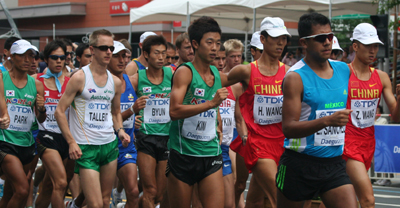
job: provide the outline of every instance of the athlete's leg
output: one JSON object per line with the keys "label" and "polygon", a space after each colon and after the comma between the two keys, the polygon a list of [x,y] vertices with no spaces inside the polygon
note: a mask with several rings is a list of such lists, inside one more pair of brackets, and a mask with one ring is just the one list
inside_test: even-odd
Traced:
{"label": "athlete's leg", "polygon": [[237,154],[236,155],[236,174],[237,176],[235,184],[235,205],[238,206],[241,195],[244,191],[246,187],[246,182],[248,178],[249,173],[245,165],[244,159],[241,155]]}
{"label": "athlete's leg", "polygon": [[[137,208],[138,206],[139,194],[137,183],[137,168],[136,164],[132,163],[128,163],[119,169],[117,173],[119,180],[119,184],[123,184],[123,186],[125,190],[127,201],[125,207],[126,208]],[[122,190],[118,192],[120,192],[123,190],[121,189]]]}
{"label": "athlete's leg", "polygon": [[174,176],[172,172],[169,172],[168,177],[168,184],[167,189],[170,205],[170,207],[177,208],[189,208],[191,204],[191,196],[193,187],[188,184],[181,181]]}
{"label": "athlete's leg", "polygon": [[[103,206],[103,202],[101,189],[100,180],[100,174],[98,171],[90,169],[80,168],[79,169],[81,186],[87,203],[87,207],[90,208],[102,208]],[[109,173],[113,172],[109,170]],[[110,195],[107,196],[110,197]]]}
{"label": "athlete's leg", "polygon": [[[118,193],[122,193],[123,189],[124,189],[124,185],[122,184],[121,180],[122,179],[118,180],[117,189],[116,189]],[[137,174],[137,168],[136,169],[136,176]],[[137,167],[136,164],[134,165]],[[118,171],[117,174],[118,176]],[[136,180],[137,182],[137,177]]]}
{"label": "athlete's leg", "polygon": [[357,202],[356,197],[353,186],[354,185],[348,184],[335,188],[330,190],[326,192],[321,194],[320,196],[323,202],[327,208],[344,208],[342,207],[351,208],[357,208]]}
{"label": "athlete's leg", "polygon": [[51,203],[52,207],[57,208],[64,208],[64,198],[65,190],[67,186],[67,176],[64,164],[66,163],[66,159],[63,161],[58,151],[53,149],[47,148],[42,154],[41,158],[46,169],[46,173],[49,177],[52,183],[52,191],[51,195],[43,196],[47,198],[51,198]]}
{"label": "athlete's leg", "polygon": [[79,176],[78,174],[74,174],[74,175],[70,183],[69,184],[69,188],[71,192],[72,196],[72,198],[77,198],[81,191],[80,183],[79,180]]}
{"label": "athlete's leg", "polygon": [[277,191],[277,207],[280,208],[303,208],[304,201],[292,201],[287,198],[283,195],[281,191]]}
{"label": "athlete's leg", "polygon": [[265,195],[263,190],[260,186],[256,178],[257,177],[251,177],[250,182],[249,188],[247,193],[246,202],[246,208],[254,208],[263,207],[264,205],[264,199]]}
{"label": "athlete's leg", "polygon": [[[33,187],[33,180],[31,180],[29,190],[27,202],[26,207],[33,207],[34,200],[33,195],[34,195],[33,192],[34,192]],[[37,164],[39,158],[38,155],[36,155],[31,163],[31,167],[29,171],[30,171],[30,172],[32,176],[35,172],[35,171]]]}
{"label": "athlete's leg", "polygon": [[143,195],[139,200],[139,206],[147,208],[148,207],[154,207],[155,202],[157,194],[156,170],[156,159],[151,156],[140,151],[138,151],[137,162],[137,163],[139,167],[139,173],[142,183],[143,191]]}
{"label": "athlete's leg", "polygon": [[199,190],[198,185],[197,183],[193,185],[192,198],[191,202],[192,204],[192,208],[203,208],[203,207],[200,200],[199,195]]}
{"label": "athlete's leg", "polygon": [[116,177],[117,163],[117,158],[109,163],[104,165],[100,167],[100,176],[101,192],[103,208],[109,208],[111,191],[113,186],[114,181]]}
{"label": "athlete's leg", "polygon": [[199,194],[200,200],[203,206],[206,207],[223,207],[224,203],[224,186],[222,176],[222,168],[216,172],[210,175],[203,179],[198,183],[199,187]]}
{"label": "athlete's leg", "polygon": [[375,200],[373,192],[372,184],[371,183],[365,167],[364,163],[349,158],[346,164],[346,171],[349,176],[351,181],[353,185],[359,201],[362,208],[367,208],[375,207]]}
{"label": "athlete's leg", "polygon": [[[68,190],[70,184],[74,177],[75,160],[72,160],[67,158],[65,162],[64,160],[66,174],[67,180],[67,186],[65,192],[65,194]],[[74,195],[71,189],[71,194],[74,199]],[[75,196],[75,197],[79,194],[79,190],[78,190]]]}
{"label": "athlete's leg", "polygon": [[158,161],[157,165],[156,166],[156,182],[157,192],[156,196],[155,203],[159,203],[162,201],[164,194],[166,190],[167,180],[167,178],[165,174],[167,164],[167,160],[162,160],[164,161]]}
{"label": "athlete's leg", "polygon": [[224,188],[225,197],[224,198],[224,207],[227,208],[234,208],[235,206],[235,202],[234,185],[234,179],[233,174],[229,174],[225,176],[223,176]]}
{"label": "athlete's leg", "polygon": [[259,158],[257,162],[252,169],[253,173],[253,177],[257,177],[256,178],[264,192],[267,195],[272,206],[274,208],[276,207],[276,197],[277,189],[275,183],[275,179],[277,171],[277,167],[276,162],[272,159],[263,159]]}
{"label": "athlete's leg", "polygon": [[50,205],[51,201],[51,197],[53,188],[53,185],[50,177],[48,171],[46,171],[45,175],[42,181],[42,184],[40,190],[39,196],[38,196],[36,201],[35,202],[35,207],[40,208],[46,208]]}
{"label": "athlete's leg", "polygon": [[5,194],[0,202],[0,207],[14,208],[17,207],[25,207],[29,191],[29,184],[27,179],[27,175],[29,172],[30,167],[31,169],[30,163],[23,166],[21,162],[18,158],[13,155],[7,154],[4,158],[1,164],[1,168],[6,177],[5,185],[4,190],[4,194]]}

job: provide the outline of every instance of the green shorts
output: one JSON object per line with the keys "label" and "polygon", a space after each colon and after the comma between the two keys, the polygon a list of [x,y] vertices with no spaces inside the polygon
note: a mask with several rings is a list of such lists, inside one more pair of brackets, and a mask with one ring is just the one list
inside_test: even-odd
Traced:
{"label": "green shorts", "polygon": [[82,152],[82,157],[77,160],[76,161],[75,169],[74,173],[79,173],[79,169],[81,168],[88,169],[92,169],[97,171],[100,172],[100,167],[109,163],[117,159],[119,155],[118,142],[117,138],[114,141],[107,144],[99,145],[83,145],[79,144],[79,146]]}

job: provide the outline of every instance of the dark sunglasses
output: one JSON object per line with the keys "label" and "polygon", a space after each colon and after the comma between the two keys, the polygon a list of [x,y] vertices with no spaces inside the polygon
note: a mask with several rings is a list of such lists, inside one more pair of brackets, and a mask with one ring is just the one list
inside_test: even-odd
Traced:
{"label": "dark sunglasses", "polygon": [[57,55],[49,55],[49,58],[56,61],[59,59],[61,60],[65,60],[66,58],[66,56],[64,55],[59,56]]}
{"label": "dark sunglasses", "polygon": [[70,55],[71,57],[74,56],[75,56],[75,52],[71,51],[72,52],[66,52],[66,56]]}
{"label": "dark sunglasses", "polygon": [[40,56],[39,58],[39,55],[36,55],[34,58],[36,61],[39,60]]}
{"label": "dark sunglasses", "polygon": [[92,56],[92,54],[85,54],[83,55],[87,58],[91,58]]}
{"label": "dark sunglasses", "polygon": [[167,56],[166,59],[172,58],[170,59],[174,60],[178,60],[179,58],[179,56],[174,56],[170,57],[172,56]]}
{"label": "dark sunglasses", "polygon": [[108,51],[109,48],[111,52],[113,52],[115,48],[114,46],[100,45],[102,46],[92,46],[95,48],[99,49],[101,51]]}
{"label": "dark sunglasses", "polygon": [[318,42],[323,43],[328,39],[329,41],[333,41],[332,40],[334,36],[334,34],[332,33],[322,33],[324,34],[319,34],[310,36],[302,37],[302,39],[313,39]]}

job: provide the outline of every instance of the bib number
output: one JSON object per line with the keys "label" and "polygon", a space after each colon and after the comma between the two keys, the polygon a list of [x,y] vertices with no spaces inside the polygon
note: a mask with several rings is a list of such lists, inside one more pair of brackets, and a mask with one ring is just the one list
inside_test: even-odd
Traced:
{"label": "bib number", "polygon": [[254,103],[253,110],[254,122],[257,124],[262,125],[266,125],[283,122],[282,121],[282,110],[283,96],[281,95],[277,96],[273,96],[259,95],[255,94],[257,95],[254,95]]}
{"label": "bib number", "polygon": [[217,113],[215,109],[211,109],[207,111],[206,111],[194,116],[184,119],[183,125],[182,128],[182,135],[186,138],[199,141],[209,141],[216,138],[216,125]]}
{"label": "bib number", "polygon": [[[134,114],[128,118],[124,121],[123,122],[123,128],[125,129],[129,129],[133,128],[135,118],[135,114]],[[130,109],[130,107],[135,103],[133,102],[130,102],[126,103],[121,103],[121,113],[129,109]]]}
{"label": "bib number", "polygon": [[353,111],[351,114],[351,118],[352,124],[356,127],[361,129],[373,126],[375,121],[376,109],[379,102],[379,98],[374,98],[376,99],[366,100],[351,100],[351,108]]}
{"label": "bib number", "polygon": [[[317,146],[339,146],[344,144],[345,132],[345,126],[339,127],[328,126],[320,130],[314,134],[314,145]],[[316,113],[316,119],[331,115],[337,111],[342,110],[344,109],[336,109],[334,110],[317,110]]]}
{"label": "bib number", "polygon": [[144,117],[143,119],[144,123],[150,123],[154,124],[167,123],[170,121],[169,110],[169,98],[159,98],[155,99],[147,99],[146,107],[142,110],[144,110]]}
{"label": "bib number", "polygon": [[86,103],[85,115],[85,119],[89,129],[96,130],[109,128],[110,123],[112,125],[111,107],[111,103],[103,102],[90,102]]}
{"label": "bib number", "polygon": [[233,109],[231,109],[235,107],[221,107],[219,108],[222,122],[223,138],[222,144],[228,144],[233,137],[233,131],[235,126],[234,113]]}
{"label": "bib number", "polygon": [[10,119],[10,124],[8,128],[8,130],[18,131],[23,132],[29,132],[31,129],[32,124],[35,118],[34,119],[34,114],[31,107],[29,106],[23,106],[11,104],[8,104],[7,106]]}

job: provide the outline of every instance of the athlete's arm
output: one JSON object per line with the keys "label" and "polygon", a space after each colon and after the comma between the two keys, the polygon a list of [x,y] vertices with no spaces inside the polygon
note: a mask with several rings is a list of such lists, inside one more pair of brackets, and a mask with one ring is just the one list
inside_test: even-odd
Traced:
{"label": "athlete's arm", "polygon": [[[148,99],[148,96],[142,96],[136,100],[133,106],[134,113],[137,114],[139,113],[139,111],[146,107],[146,99]],[[134,75],[129,77],[131,83],[137,95],[138,87],[138,74],[136,74]]]}
{"label": "athlete's arm", "polygon": [[135,61],[132,61],[126,66],[125,71],[128,76],[133,76],[131,75],[137,74],[138,69],[137,65]]}
{"label": "athlete's arm", "polygon": [[225,81],[223,86],[229,86],[234,84],[240,82],[246,86],[249,84],[251,72],[251,65],[249,64],[245,65],[239,65],[234,67],[229,73],[227,77],[227,81],[226,82]]}
{"label": "athlete's arm", "polygon": [[80,158],[82,154],[81,150],[77,144],[70,131],[67,119],[65,113],[66,109],[70,106],[74,99],[76,95],[79,95],[82,91],[84,87],[85,81],[85,75],[83,70],[78,70],[70,80],[67,84],[66,89],[61,98],[58,104],[54,114],[59,127],[65,139],[69,145],[69,155],[71,159],[75,160]]}
{"label": "athlete's arm", "polygon": [[247,137],[248,133],[246,124],[241,113],[240,107],[239,98],[243,92],[243,90],[242,86],[238,83],[236,84],[231,86],[232,91],[235,97],[236,102],[235,107],[235,112],[234,112],[236,127],[238,134],[242,139],[243,145],[245,145],[247,140]]}
{"label": "athlete's arm", "polygon": [[5,101],[4,90],[3,76],[1,72],[0,75],[0,128],[3,129],[7,129],[9,125],[10,121],[9,115],[8,113],[7,106]]}
{"label": "athlete's arm", "polygon": [[122,122],[122,118],[120,108],[121,87],[122,84],[120,79],[113,75],[112,75],[114,80],[115,90],[115,94],[113,99],[111,103],[111,110],[113,125],[114,129],[117,131],[118,137],[121,141],[124,147],[127,147],[130,142],[130,135],[126,134],[123,128]]}
{"label": "athlete's arm", "polygon": [[175,120],[187,118],[196,115],[200,113],[219,106],[222,102],[222,101],[226,99],[228,92],[226,88],[222,88],[217,90],[213,99],[207,102],[195,105],[183,105],[183,100],[187,91],[188,87],[191,82],[192,73],[190,69],[185,66],[181,66],[179,70],[177,70],[173,78],[173,85],[171,90],[170,99],[170,114],[171,120]]}
{"label": "athlete's arm", "polygon": [[46,117],[46,109],[44,105],[44,88],[43,83],[35,79],[35,83],[37,91],[37,95],[36,99],[35,108],[36,117],[39,123],[43,123],[45,121]]}
{"label": "athlete's arm", "polygon": [[218,109],[217,115],[217,119],[218,123],[217,130],[219,141],[219,145],[221,145],[223,138],[223,128],[221,116],[219,111]]}
{"label": "athlete's arm", "polygon": [[396,99],[394,96],[392,92],[392,84],[389,77],[387,73],[381,71],[381,70],[377,70],[380,77],[382,85],[383,85],[383,96],[391,114],[391,116],[394,122],[399,122],[400,120],[400,101],[399,103],[400,97],[400,84],[397,84],[396,89]]}
{"label": "athlete's arm", "polygon": [[299,73],[291,72],[286,75],[285,80],[283,84],[283,95],[282,118],[282,127],[284,135],[288,138],[296,138],[305,137],[311,135],[320,130],[328,126],[345,126],[349,120],[348,116],[351,112],[351,110],[343,110],[335,112],[334,114],[313,120],[307,121],[299,121],[301,113],[301,107],[303,88],[303,84]]}

